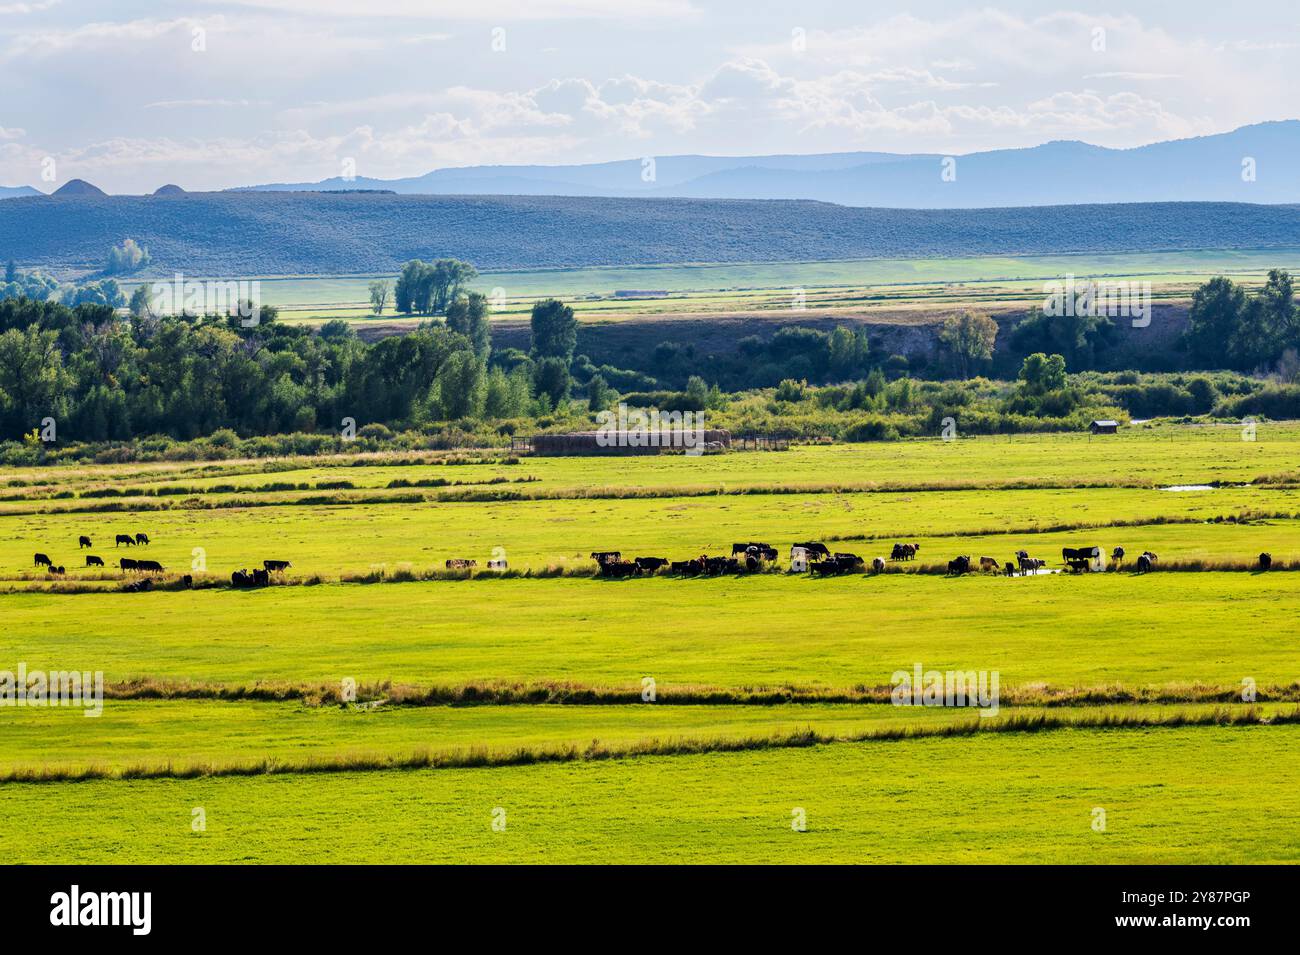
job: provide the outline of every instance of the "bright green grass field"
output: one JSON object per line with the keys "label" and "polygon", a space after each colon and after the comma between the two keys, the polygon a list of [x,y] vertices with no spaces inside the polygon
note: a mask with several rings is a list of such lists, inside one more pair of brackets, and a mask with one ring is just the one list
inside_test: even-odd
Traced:
{"label": "bright green grass field", "polygon": [[1290,623],[1300,611],[1300,578],[1290,573],[1168,573],[1145,575],[945,578],[904,574],[824,580],[780,575],[696,580],[498,580],[274,588],[258,591],[5,595],[0,659],[36,669],[103,670],[108,683],[142,676],[238,684],[265,681],[337,685],[349,676],[363,684],[385,681],[424,686],[486,681],[565,681],[628,688],[650,675],[667,694],[673,685],[755,685],[882,686],[897,669],[1000,670],[1003,687],[1202,683],[1235,688],[1248,676],[1264,687],[1300,680],[1300,644]]}
{"label": "bright green grass field", "polygon": [[1091,438],[1085,434],[1024,435],[1007,437],[977,437],[946,442],[935,439],[798,447],[788,451],[697,456],[522,458],[518,465],[366,468],[349,466],[353,458],[307,460],[305,470],[228,478],[221,471],[249,469],[237,462],[201,463],[190,462],[8,469],[6,479],[50,482],[53,487],[66,487],[165,483],[171,474],[187,486],[195,475],[214,474],[213,482],[255,485],[272,481],[351,480],[380,486],[395,478],[441,477],[468,480],[496,475],[540,477],[543,488],[736,487],[809,483],[876,483],[902,487],[974,482],[991,487],[1015,481],[1054,482],[1064,486],[1113,483],[1188,484],[1249,481],[1259,476],[1294,471],[1300,466],[1300,424],[1258,424],[1255,441],[1243,441],[1240,426],[1134,426],[1117,435]]}
{"label": "bright green grass field", "polygon": [[[6,786],[0,816],[0,838],[10,862],[183,862],[740,863],[918,863],[922,862],[1233,863],[1300,861],[1300,727],[1266,727],[1077,731],[829,745],[816,748],[507,768]],[[207,830],[194,832],[195,809],[202,810]],[[796,810],[803,810],[807,831],[792,828]],[[1105,831],[1094,830],[1098,808],[1105,811]]]}
{"label": "bright green grass field", "polygon": [[[1084,490],[971,491],[547,500],[494,503],[409,503],[231,508],[100,514],[61,513],[0,516],[0,580],[34,574],[33,554],[40,551],[68,568],[68,580],[116,571],[118,557],[153,558],[177,574],[194,570],[195,548],[201,548],[207,571],[227,581],[231,571],[273,559],[291,560],[293,576],[364,573],[375,567],[441,567],[448,557],[475,558],[483,568],[498,547],[516,570],[564,561],[588,561],[592,551],[620,550],[627,556],[659,556],[675,559],[730,552],[732,542],[769,541],[785,557],[796,540],[843,540],[833,549],[888,557],[891,540],[922,540],[921,558],[932,562],[975,550],[1007,558],[1019,547],[1052,553],[1087,540],[1154,550],[1163,555],[1202,553],[1247,559],[1266,549],[1279,559],[1300,555],[1300,528],[1285,519],[1266,526],[1189,525],[1074,531],[1058,535],[996,535],[993,539],[954,537],[1002,529],[1179,518],[1205,519],[1251,511],[1300,514],[1300,491],[1232,488],[1193,492],[1109,488]],[[152,542],[147,548],[114,546],[115,532],[147,532]],[[105,569],[84,567],[86,553],[104,558]],[[89,535],[96,546],[86,551],[76,547],[79,535]]]}

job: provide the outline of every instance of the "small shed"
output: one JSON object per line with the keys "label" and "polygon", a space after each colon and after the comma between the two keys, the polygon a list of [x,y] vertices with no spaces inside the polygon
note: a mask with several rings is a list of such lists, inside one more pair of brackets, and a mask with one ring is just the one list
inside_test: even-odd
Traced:
{"label": "small shed", "polygon": [[1091,422],[1089,429],[1092,434],[1116,434],[1119,426],[1116,420],[1095,420]]}

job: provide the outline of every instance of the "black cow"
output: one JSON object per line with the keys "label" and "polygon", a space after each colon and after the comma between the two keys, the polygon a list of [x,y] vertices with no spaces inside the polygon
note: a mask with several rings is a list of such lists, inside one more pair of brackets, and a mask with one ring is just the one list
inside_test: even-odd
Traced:
{"label": "black cow", "polygon": [[700,573],[705,569],[702,561],[698,559],[691,559],[684,561],[672,561],[670,565],[670,571],[675,574],[696,575]]}
{"label": "black cow", "polygon": [[137,561],[129,558],[124,558],[119,560],[119,564],[122,571],[135,571],[137,568]]}
{"label": "black cow", "polygon": [[621,551],[610,551],[608,552],[592,552],[589,556],[599,564],[603,564],[607,562],[617,562],[621,560]]}
{"label": "black cow", "polygon": [[130,582],[126,584],[122,588],[124,592],[146,592],[152,590],[153,586],[153,581],[149,578],[146,578]]}
{"label": "black cow", "polygon": [[1146,573],[1151,571],[1153,565],[1151,557],[1145,553],[1140,555],[1137,561],[1137,571],[1140,573]]}
{"label": "black cow", "polygon": [[669,561],[667,559],[658,557],[636,557],[634,563],[643,571],[651,572],[652,573],[668,565]]}
{"label": "black cow", "polygon": [[268,571],[264,569],[259,569],[255,568],[252,572],[253,585],[258,586],[267,586],[270,582],[270,575]]}
{"label": "black cow", "polygon": [[704,562],[705,570],[708,574],[713,576],[720,575],[726,572],[730,569],[734,569],[738,567],[737,563],[731,559],[723,556],[716,557],[706,557],[702,558]]}
{"label": "black cow", "polygon": [[181,583],[183,587],[187,589],[191,589],[193,585],[193,580],[192,575],[184,575],[181,579]]}
{"label": "black cow", "polygon": [[891,560],[904,561],[914,559],[917,551],[919,551],[919,545],[910,543],[896,543],[893,547],[891,553]]}
{"label": "black cow", "polygon": [[164,568],[158,561],[150,560],[140,560],[136,562],[136,569],[142,573],[156,573],[160,574],[164,572]]}
{"label": "black cow", "polygon": [[83,535],[79,537],[79,549],[84,548],[89,548],[93,546],[91,539],[87,536]]}
{"label": "black cow", "polygon": [[963,555],[956,558],[948,562],[948,573],[954,575],[962,575],[970,572],[971,566],[971,557]]}
{"label": "black cow", "polygon": [[622,578],[640,575],[641,569],[634,561],[605,561],[600,563],[600,576],[615,578]]}
{"label": "black cow", "polygon": [[1271,568],[1272,558],[1270,553],[1265,552],[1259,555],[1259,566],[1261,570],[1268,570]]}
{"label": "black cow", "polygon": [[804,549],[810,557],[814,555],[820,555],[825,559],[829,559],[831,555],[829,550],[824,544],[817,542],[804,542],[800,543],[795,543],[792,547],[799,547]]}
{"label": "black cow", "polygon": [[250,588],[254,586],[253,580],[246,570],[240,570],[232,573],[231,578],[231,582],[233,587],[241,589]]}
{"label": "black cow", "polygon": [[43,565],[49,567],[53,566],[50,558],[46,555],[42,553],[36,553],[34,556],[34,566],[38,567]]}
{"label": "black cow", "polygon": [[94,566],[104,567],[104,562],[100,557],[93,555],[87,555],[85,559],[87,567]]}
{"label": "black cow", "polygon": [[263,565],[268,572],[282,572],[292,566],[290,561],[280,560],[264,560]]}
{"label": "black cow", "polygon": [[115,540],[115,547],[120,546],[124,544],[128,546],[134,546],[136,542],[129,534],[117,534]]}
{"label": "black cow", "polygon": [[138,545],[147,545],[151,543],[146,533],[137,533],[135,536],[135,543]]}
{"label": "black cow", "polygon": [[1015,576],[1017,569],[1017,564],[1009,561],[1005,562],[1004,571],[1005,576],[1010,577]]}
{"label": "black cow", "polygon": [[64,575],[66,571],[64,566],[60,565],[61,566],[49,566],[49,574],[60,576]]}
{"label": "black cow", "polygon": [[1112,560],[1117,564],[1122,564],[1125,554],[1125,549],[1121,546],[1116,546],[1112,552]]}

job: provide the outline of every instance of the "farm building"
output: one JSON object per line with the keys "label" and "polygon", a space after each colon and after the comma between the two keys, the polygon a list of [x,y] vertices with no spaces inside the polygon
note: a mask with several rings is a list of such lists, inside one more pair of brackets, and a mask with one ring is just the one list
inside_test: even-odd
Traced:
{"label": "farm building", "polygon": [[720,450],[731,447],[730,431],[720,429],[704,429],[700,431],[596,431],[534,435],[530,440],[531,449],[535,454],[546,456],[657,453],[663,450]]}
{"label": "farm building", "polygon": [[1092,434],[1116,434],[1119,426],[1118,422],[1114,420],[1095,420],[1090,423],[1089,429]]}

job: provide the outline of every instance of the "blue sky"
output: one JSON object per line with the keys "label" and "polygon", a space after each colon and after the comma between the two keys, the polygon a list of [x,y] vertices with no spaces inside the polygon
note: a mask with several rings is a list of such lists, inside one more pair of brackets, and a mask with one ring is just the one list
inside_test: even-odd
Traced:
{"label": "blue sky", "polygon": [[340,174],[351,159],[358,175],[390,178],[469,164],[582,162],[692,152],[722,154],[872,150],[960,153],[1071,138],[1116,147],[1228,130],[1247,123],[1297,117],[1294,100],[1300,68],[1300,9],[1292,3],[1124,3],[1117,5],[1018,3],[707,2],[703,0],[239,0],[235,2],[0,0],[0,184],[50,188],[72,177],[86,178],[113,192],[146,192],[167,181],[198,190],[259,182],[314,180]]}

